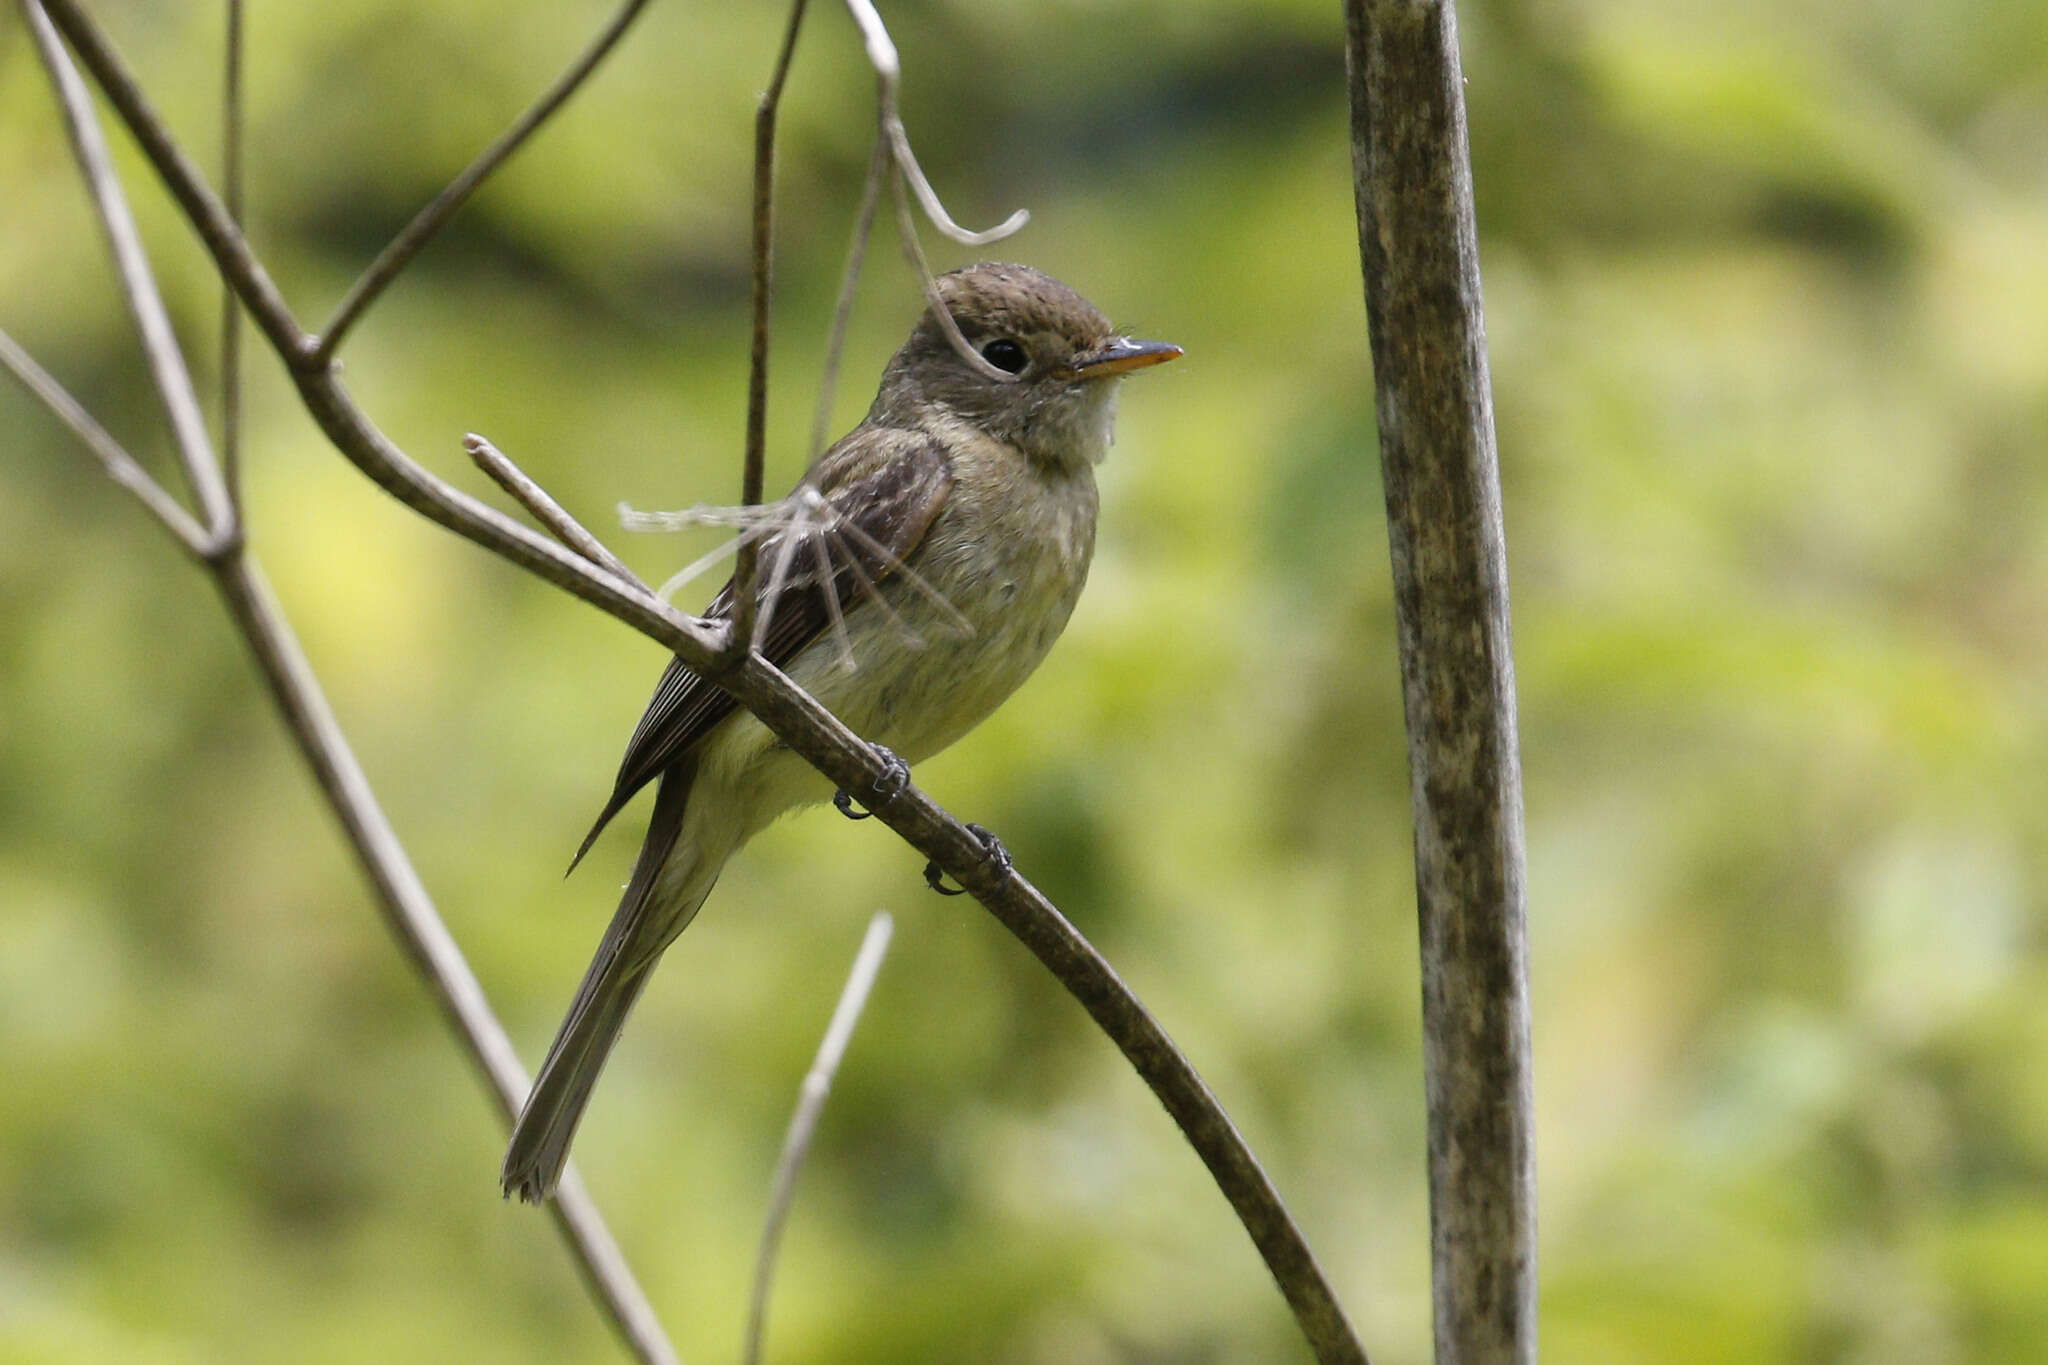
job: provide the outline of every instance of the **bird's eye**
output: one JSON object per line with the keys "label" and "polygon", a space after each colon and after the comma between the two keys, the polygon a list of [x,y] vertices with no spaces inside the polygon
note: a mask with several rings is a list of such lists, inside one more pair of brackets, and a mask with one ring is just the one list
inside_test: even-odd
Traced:
{"label": "bird's eye", "polygon": [[999,338],[986,343],[981,350],[982,356],[996,368],[1010,374],[1020,374],[1028,365],[1028,357],[1023,347],[1013,339]]}

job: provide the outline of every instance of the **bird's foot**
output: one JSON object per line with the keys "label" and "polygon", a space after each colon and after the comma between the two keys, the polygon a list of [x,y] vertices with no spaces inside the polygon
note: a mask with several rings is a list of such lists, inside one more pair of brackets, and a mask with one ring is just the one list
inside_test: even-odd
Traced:
{"label": "bird's foot", "polygon": [[[878,744],[871,746],[884,762],[884,772],[881,778],[871,784],[873,798],[884,800],[894,797],[908,786],[911,775],[909,765],[892,751],[884,746]],[[852,820],[871,819],[872,810],[855,810],[855,797],[847,789],[841,788],[833,796],[833,804],[841,814]]]}
{"label": "bird's foot", "polygon": [[[1001,872],[1009,872],[1014,862],[999,838],[989,830],[977,824],[969,824],[965,827],[983,846],[987,860]],[[949,887],[944,884],[944,871],[937,862],[928,862],[924,874],[928,887],[941,895],[954,896],[965,894],[965,887]]]}

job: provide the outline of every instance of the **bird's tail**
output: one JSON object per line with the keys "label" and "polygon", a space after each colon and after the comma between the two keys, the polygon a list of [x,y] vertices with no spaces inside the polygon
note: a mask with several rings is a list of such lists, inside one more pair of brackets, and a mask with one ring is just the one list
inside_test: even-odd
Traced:
{"label": "bird's tail", "polygon": [[[536,1204],[553,1194],[567,1160],[569,1146],[597,1080],[662,949],[693,918],[715,881],[722,862],[715,854],[679,887],[659,875],[676,847],[694,773],[686,766],[671,770],[661,780],[647,836],[626,891],[539,1072],[512,1133],[500,1178],[505,1193]],[[656,903],[657,882],[682,895],[664,903]]]}

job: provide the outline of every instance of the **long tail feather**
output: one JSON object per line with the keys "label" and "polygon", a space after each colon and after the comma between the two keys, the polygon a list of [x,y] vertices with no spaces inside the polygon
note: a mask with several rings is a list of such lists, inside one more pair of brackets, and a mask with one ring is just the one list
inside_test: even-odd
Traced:
{"label": "long tail feather", "polygon": [[[500,1179],[504,1192],[536,1204],[553,1193],[566,1163],[569,1147],[594,1087],[663,946],[692,918],[716,879],[717,868],[690,882],[690,904],[658,907],[649,904],[663,866],[675,849],[695,772],[685,764],[662,776],[647,836],[626,891],[539,1072],[512,1134]],[[659,914],[659,923],[650,920],[650,910]]]}

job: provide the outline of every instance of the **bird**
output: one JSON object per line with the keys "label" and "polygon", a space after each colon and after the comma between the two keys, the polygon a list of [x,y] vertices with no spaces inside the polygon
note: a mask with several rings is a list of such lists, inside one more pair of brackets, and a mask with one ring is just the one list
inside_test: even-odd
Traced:
{"label": "bird", "polygon": [[[1092,559],[1099,503],[1094,471],[1110,449],[1120,379],[1184,354],[1175,344],[1131,339],[1074,289],[1029,266],[986,261],[936,278],[929,305],[885,369],[866,419],[816,458],[788,498],[749,511],[741,535],[758,543],[755,648],[880,751],[901,777],[980,723],[1036,669],[1073,613]],[[833,785],[715,685],[678,659],[671,661],[627,747],[612,789],[576,859],[639,790],[656,786],[648,829],[624,892],[515,1123],[500,1177],[504,1194],[539,1203],[554,1193],[592,1090],[659,958],[696,915],[730,856],[781,814],[831,797]],[[705,615],[729,620],[736,594],[728,581]]]}

